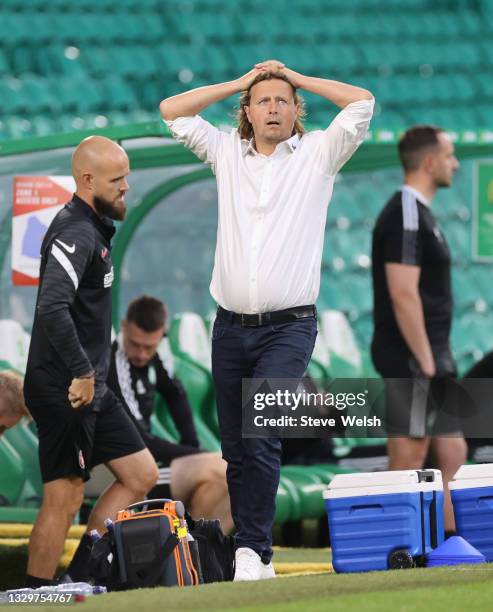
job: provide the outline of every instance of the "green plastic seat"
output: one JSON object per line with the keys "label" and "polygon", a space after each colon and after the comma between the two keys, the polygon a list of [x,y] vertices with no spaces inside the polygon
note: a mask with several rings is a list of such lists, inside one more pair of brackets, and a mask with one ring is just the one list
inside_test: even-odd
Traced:
{"label": "green plastic seat", "polygon": [[58,41],[36,50],[36,60],[37,72],[48,77],[52,80],[53,85],[56,85],[57,79],[59,75],[65,75],[73,77],[78,76],[86,77],[87,73],[82,59],[84,56],[84,49],[81,50],[79,57],[71,60],[66,54],[66,45],[61,43],[56,39]]}
{"label": "green plastic seat", "polygon": [[299,509],[301,501],[298,490],[294,483],[281,472],[279,485],[276,497],[276,511],[274,520],[275,524],[281,524],[293,520],[294,517],[299,515],[300,510]]}
{"label": "green plastic seat", "polygon": [[[134,108],[137,103],[136,97],[133,90],[123,78],[117,75],[112,75],[102,80],[100,84],[102,94],[105,99],[111,99],[112,101],[111,108],[117,111],[128,111]],[[127,112],[126,117],[126,123],[131,123]],[[154,98],[154,104],[157,99],[158,98]]]}
{"label": "green plastic seat", "polygon": [[310,470],[310,466],[292,466],[288,465],[281,468],[281,474],[290,480],[296,488],[299,496],[299,505],[292,511],[290,520],[294,521],[315,518],[320,518],[324,513],[324,506],[322,494],[326,487],[326,485],[318,475]]}
{"label": "green plastic seat", "polygon": [[38,508],[29,508],[12,506],[0,506],[0,523],[14,523],[33,524],[37,518],[38,512]]}
{"label": "green plastic seat", "polygon": [[60,126],[58,121],[58,117],[54,116],[50,113],[51,114],[39,115],[31,119],[34,132],[38,136],[45,136],[60,132]]}
{"label": "green plastic seat", "polygon": [[342,467],[336,464],[327,464],[323,463],[321,464],[316,464],[309,466],[309,470],[313,473],[317,475],[325,484],[329,484],[333,477],[337,474],[341,474],[352,473],[358,470],[356,470]]}
{"label": "green plastic seat", "polygon": [[34,495],[32,501],[35,503],[41,501],[43,487],[39,465],[38,448],[38,441],[36,436],[31,430],[24,419],[14,427],[7,430],[4,434],[5,439],[9,442],[22,459],[26,476],[30,484],[34,490]]}
{"label": "green plastic seat", "polygon": [[168,332],[168,336],[171,350],[175,355],[184,356],[193,362],[210,372],[211,368],[211,342],[209,334],[203,319],[198,314],[191,312],[178,313],[172,318]]}
{"label": "green plastic seat", "polygon": [[218,439],[219,433],[219,429],[211,374],[206,369],[195,363],[184,355],[175,355],[175,373],[177,377],[183,384],[192,408],[199,419],[203,421],[213,435]]}
{"label": "green plastic seat", "polygon": [[26,474],[23,462],[19,454],[8,440],[3,435],[0,439],[0,463],[2,467],[0,471],[0,493],[7,501],[11,505],[15,505],[21,497],[26,479]]}
{"label": "green plastic seat", "polygon": [[166,406],[163,407],[161,402],[156,398],[154,406],[154,412],[151,416],[151,432],[152,434],[170,442],[179,442],[179,440],[177,432],[173,422],[165,421],[165,417],[162,413],[166,413]]}
{"label": "green plastic seat", "polygon": [[19,454],[9,441],[5,437],[5,435],[0,438],[0,464],[2,468],[0,471],[0,495],[2,495],[5,505],[0,506],[0,522],[12,522],[33,523],[36,518],[38,511],[39,500],[33,487],[27,478],[25,466]]}

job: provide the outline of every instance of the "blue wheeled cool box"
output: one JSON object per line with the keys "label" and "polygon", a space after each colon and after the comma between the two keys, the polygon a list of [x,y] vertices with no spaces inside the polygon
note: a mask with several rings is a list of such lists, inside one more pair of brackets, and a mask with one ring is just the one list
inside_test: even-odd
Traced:
{"label": "blue wheeled cool box", "polygon": [[332,563],[336,572],[361,572],[424,565],[426,556],[444,541],[443,505],[443,488],[440,470],[407,470],[405,471],[379,472],[335,475],[324,494],[325,503],[328,519],[332,551]]}
{"label": "blue wheeled cool box", "polygon": [[476,465],[463,465],[454,476],[453,481],[449,483],[455,518],[457,534],[462,537],[483,554],[488,562],[493,561],[493,464],[480,464]]}

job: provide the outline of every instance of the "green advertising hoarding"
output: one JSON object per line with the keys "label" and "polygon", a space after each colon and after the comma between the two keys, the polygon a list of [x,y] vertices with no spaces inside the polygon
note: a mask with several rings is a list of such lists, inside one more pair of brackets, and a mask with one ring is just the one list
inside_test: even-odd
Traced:
{"label": "green advertising hoarding", "polygon": [[493,160],[487,160],[483,161],[478,161],[475,165],[475,185],[473,201],[474,210],[473,239],[473,258],[477,260],[486,261],[493,261]]}

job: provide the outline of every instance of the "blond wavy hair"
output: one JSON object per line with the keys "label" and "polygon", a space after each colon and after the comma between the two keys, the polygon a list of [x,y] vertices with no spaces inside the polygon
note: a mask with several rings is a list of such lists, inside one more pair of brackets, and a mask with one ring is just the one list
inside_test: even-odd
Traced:
{"label": "blond wavy hair", "polygon": [[254,137],[253,128],[247,117],[245,107],[249,106],[251,98],[251,90],[253,86],[260,82],[269,80],[278,79],[287,82],[292,88],[294,103],[298,105],[299,109],[298,117],[296,119],[291,136],[297,134],[301,136],[305,131],[303,120],[306,115],[305,104],[304,100],[297,92],[297,90],[284,74],[276,72],[262,72],[255,78],[248,89],[242,92],[240,96],[239,107],[236,113],[237,127],[240,138],[250,140]]}

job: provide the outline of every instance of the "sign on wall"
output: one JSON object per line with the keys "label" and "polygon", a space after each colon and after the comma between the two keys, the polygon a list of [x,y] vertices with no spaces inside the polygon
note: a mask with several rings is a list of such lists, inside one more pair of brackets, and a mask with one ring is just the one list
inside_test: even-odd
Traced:
{"label": "sign on wall", "polygon": [[13,185],[12,250],[12,281],[14,285],[37,285],[39,278],[40,256],[40,249],[43,238],[51,222],[56,214],[66,203],[70,201],[75,190],[75,182],[71,176],[19,176],[14,178]]}
{"label": "sign on wall", "polygon": [[473,258],[477,260],[488,261],[493,261],[493,160],[476,162],[474,170],[475,176],[475,186],[473,198],[473,207],[474,211],[473,222]]}

